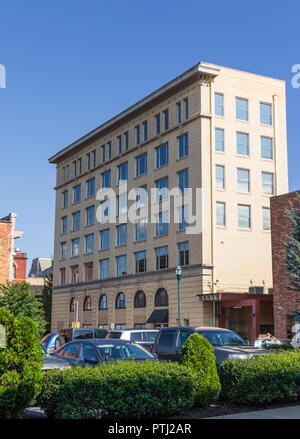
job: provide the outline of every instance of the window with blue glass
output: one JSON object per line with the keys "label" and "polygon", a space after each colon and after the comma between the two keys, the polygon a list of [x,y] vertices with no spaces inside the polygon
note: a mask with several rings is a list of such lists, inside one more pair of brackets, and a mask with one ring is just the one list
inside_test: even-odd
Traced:
{"label": "window with blue glass", "polygon": [[188,134],[183,134],[177,138],[178,148],[178,158],[180,159],[184,157],[188,156],[189,152],[188,139]]}
{"label": "window with blue glass", "polygon": [[216,188],[219,189],[224,189],[225,187],[225,169],[223,165],[216,165]]}
{"label": "window with blue glass", "polygon": [[136,158],[136,176],[139,176],[144,174],[147,173],[147,153],[144,153]]}
{"label": "window with blue glass", "polygon": [[237,154],[242,155],[248,156],[249,154],[249,135],[246,133],[242,133],[238,132],[236,136],[237,140]]}
{"label": "window with blue glass", "polygon": [[189,242],[183,242],[178,244],[178,265],[183,266],[189,265]]}
{"label": "window with blue glass", "polygon": [[126,245],[127,243],[127,224],[124,224],[117,226],[117,246]]}
{"label": "window with blue glass", "polygon": [[142,129],[143,141],[147,141],[148,139],[148,122],[146,121],[144,121],[142,125]]}
{"label": "window with blue glass", "polygon": [[157,248],[155,249],[156,261],[155,268],[156,270],[160,270],[168,268],[168,246],[164,246],[164,247]]}
{"label": "window with blue glass", "polygon": [[169,110],[167,109],[163,111],[163,126],[164,130],[168,130],[169,128]]}
{"label": "window with blue glass", "polygon": [[126,152],[129,148],[129,135],[128,131],[124,133],[124,149]]}
{"label": "window with blue glass", "polygon": [[73,213],[72,216],[72,230],[75,231],[73,230],[78,230],[80,227],[80,211]]}
{"label": "window with blue glass", "polygon": [[215,150],[220,152],[224,152],[224,130],[222,129],[216,128],[215,131]]}
{"label": "window with blue glass", "polygon": [[86,224],[87,226],[95,224],[94,223],[95,214],[95,210],[94,206],[91,206],[86,209]]}
{"label": "window with blue glass", "polygon": [[63,217],[62,216],[61,225],[61,234],[66,234],[67,232],[67,216]]}
{"label": "window with blue glass", "polygon": [[[103,259],[105,260],[101,260],[99,264],[100,266],[100,280],[107,279],[109,276],[109,259]],[[106,302],[106,307],[102,306],[101,310],[102,309],[107,309],[107,299]]]}
{"label": "window with blue glass", "polygon": [[120,183],[120,181],[127,181],[128,179],[128,162],[126,162],[119,166],[118,167],[118,183]]}
{"label": "window with blue glass", "polygon": [[260,103],[260,123],[263,124],[268,125],[272,125],[272,104],[262,103]]}
{"label": "window with blue glass", "polygon": [[141,251],[136,253],[135,254],[135,272],[138,273],[142,273],[146,272],[146,251]]}
{"label": "window with blue glass", "polygon": [[62,194],[62,208],[67,208],[68,206],[68,191],[64,191]]}
{"label": "window with blue glass", "polygon": [[180,189],[181,193],[185,193],[187,190],[189,186],[189,181],[188,172],[188,168],[177,173],[177,180],[178,188]]}
{"label": "window with blue glass", "polygon": [[127,260],[126,255],[121,255],[123,256],[119,256],[115,259],[117,259],[117,276],[119,277],[123,276],[127,274]]}
{"label": "window with blue glass", "polygon": [[189,225],[188,220],[188,205],[184,206],[183,205],[180,209],[179,207],[179,216],[178,231],[182,231],[186,229],[188,226]]}
{"label": "window with blue glass", "polygon": [[110,230],[108,229],[106,229],[100,232],[100,250],[104,250],[109,249],[110,245]]}
{"label": "window with blue glass", "polygon": [[122,137],[121,135],[117,137],[118,153],[121,154],[122,152]]}
{"label": "window with blue glass", "polygon": [[103,189],[110,188],[111,186],[111,171],[109,170],[102,174],[102,187]]}
{"label": "window with blue glass", "polygon": [[71,256],[74,257],[78,256],[79,254],[79,238],[78,238],[71,240]]}
{"label": "window with blue glass", "polygon": [[93,253],[94,251],[94,234],[90,234],[85,236],[85,252],[86,254]]}
{"label": "window with blue glass", "polygon": [[189,105],[188,98],[185,98],[183,101],[183,114],[184,120],[187,120],[189,117]]}
{"label": "window with blue glass", "polygon": [[108,143],[107,141],[107,159],[110,160],[112,156],[112,144],[110,140]]}
{"label": "window with blue glass", "polygon": [[181,123],[182,119],[181,112],[181,102],[178,102],[176,105],[176,117],[177,123]]}
{"label": "window with blue glass", "polygon": [[87,193],[87,198],[95,196],[95,178],[91,178],[93,179],[88,180],[86,184],[87,186],[86,185]]}
{"label": "window with blue glass", "polygon": [[236,98],[236,119],[244,121],[248,121],[248,99]]}
{"label": "window with blue glass", "polygon": [[155,134],[160,134],[161,128],[160,123],[161,125],[161,121],[160,114],[157,114],[155,117]]}
{"label": "window with blue glass", "polygon": [[215,93],[215,115],[224,117],[224,98],[223,94],[219,93]]}
{"label": "window with blue glass", "polygon": [[156,222],[155,226],[156,236],[160,236],[163,235],[168,234],[169,228],[169,216],[168,212],[160,212],[156,217]]}
{"label": "window with blue glass", "polygon": [[138,145],[140,144],[140,125],[137,125],[135,128],[135,144]]}
{"label": "window with blue glass", "polygon": [[159,168],[163,166],[168,164],[168,143],[166,143],[156,148],[156,168]]}
{"label": "window with blue glass", "polygon": [[135,223],[135,241],[141,241],[146,240],[147,236],[147,224],[146,219],[141,219]]}
{"label": "window with blue glass", "polygon": [[81,201],[81,186],[80,184],[76,186],[73,189],[73,204],[77,203]]}
{"label": "window with blue glass", "polygon": [[156,201],[161,201],[167,199],[168,199],[168,177],[165,177],[161,179],[156,181],[156,186],[157,192]]}
{"label": "window with blue glass", "polygon": [[268,137],[261,137],[261,158],[268,159],[273,159],[273,139]]}

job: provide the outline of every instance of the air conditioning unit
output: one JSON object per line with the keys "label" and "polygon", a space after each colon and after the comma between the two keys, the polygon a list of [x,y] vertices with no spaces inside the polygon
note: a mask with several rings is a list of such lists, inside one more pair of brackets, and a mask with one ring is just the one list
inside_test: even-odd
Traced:
{"label": "air conditioning unit", "polygon": [[249,287],[249,293],[252,294],[263,294],[264,292],[264,287],[260,286],[252,286],[254,287]]}

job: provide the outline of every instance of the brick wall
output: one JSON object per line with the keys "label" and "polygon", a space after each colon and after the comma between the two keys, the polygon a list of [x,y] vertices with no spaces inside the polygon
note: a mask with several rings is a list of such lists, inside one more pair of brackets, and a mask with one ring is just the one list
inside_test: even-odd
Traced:
{"label": "brick wall", "polygon": [[271,214],[272,236],[272,252],[273,272],[274,302],[274,312],[275,336],[282,338],[286,338],[291,335],[290,331],[294,321],[291,315],[287,311],[279,309],[278,307],[285,308],[289,310],[300,310],[300,302],[296,301],[297,292],[293,290],[289,289],[289,273],[286,266],[285,259],[285,248],[284,244],[286,237],[291,231],[289,220],[285,209],[296,208],[300,208],[300,203],[297,199],[297,195],[300,196],[300,191],[295,192],[271,198]]}
{"label": "brick wall", "polygon": [[9,278],[9,258],[11,243],[10,232],[11,234],[11,223],[2,221],[0,223],[0,283],[5,283]]}

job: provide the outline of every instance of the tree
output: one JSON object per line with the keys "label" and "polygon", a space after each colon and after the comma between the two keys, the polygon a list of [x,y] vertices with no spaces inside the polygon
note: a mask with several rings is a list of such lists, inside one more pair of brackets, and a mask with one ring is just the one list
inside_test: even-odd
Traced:
{"label": "tree", "polygon": [[286,251],[286,261],[290,276],[290,287],[300,293],[300,196],[297,196],[297,201],[299,204],[298,209],[297,207],[287,210],[287,215],[290,221],[291,233],[287,238]]}
{"label": "tree", "polygon": [[50,332],[51,328],[51,320],[52,300],[52,293],[53,277],[54,276],[50,275],[45,278],[45,280],[44,287],[42,291],[42,300],[45,317],[46,323],[46,332]]}
{"label": "tree", "polygon": [[8,310],[18,319],[25,317],[30,317],[37,325],[41,335],[45,330],[46,323],[44,318],[44,314],[43,305],[41,299],[34,296],[34,295],[29,284],[25,282],[19,283],[8,282],[5,284],[0,284],[0,308],[4,307]]}

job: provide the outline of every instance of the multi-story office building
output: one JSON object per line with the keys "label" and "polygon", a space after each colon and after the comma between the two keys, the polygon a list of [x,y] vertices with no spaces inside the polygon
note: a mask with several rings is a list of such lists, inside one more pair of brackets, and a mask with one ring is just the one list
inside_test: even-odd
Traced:
{"label": "multi-story office building", "polygon": [[[57,165],[53,311],[52,330],[70,325],[74,319],[74,303],[78,304],[79,321],[84,325],[121,328],[160,325],[174,325],[178,323],[177,281],[175,271],[177,265],[182,266],[181,293],[182,323],[186,325],[219,325],[229,327],[250,338],[273,327],[272,300],[272,272],[269,197],[288,191],[286,129],[285,82],[278,80],[205,63],[200,63],[110,120],[51,157],[49,162]],[[186,234],[186,218],[178,224],[167,220],[174,210],[174,198],[170,203],[170,211],[158,213],[158,224],[141,220],[136,224],[99,223],[95,216],[100,203],[96,199],[96,192],[102,188],[113,188],[118,195],[118,180],[126,180],[129,188],[145,188],[150,197],[151,188],[201,188],[203,230],[196,234]],[[119,195],[117,215],[127,210],[134,201],[127,201]]]}

